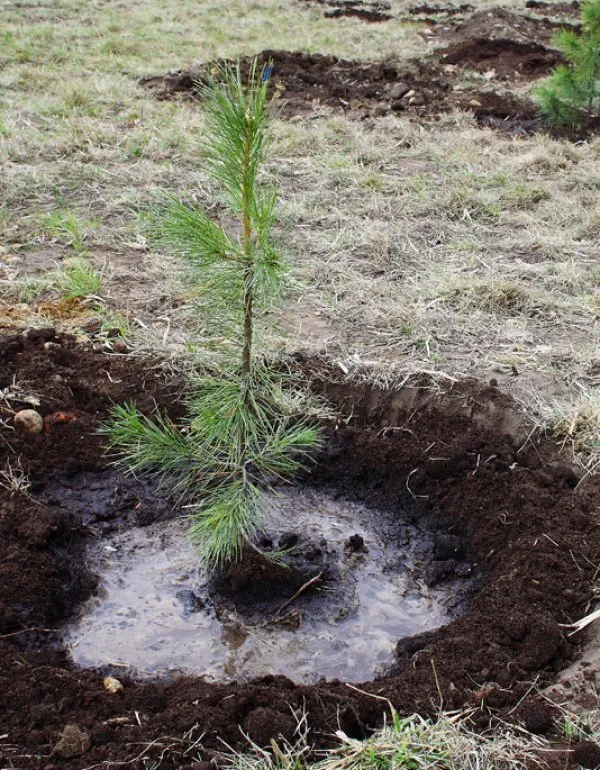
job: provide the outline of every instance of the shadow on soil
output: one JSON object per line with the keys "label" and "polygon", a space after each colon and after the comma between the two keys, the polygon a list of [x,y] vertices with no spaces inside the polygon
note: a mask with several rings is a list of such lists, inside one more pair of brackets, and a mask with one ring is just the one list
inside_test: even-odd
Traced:
{"label": "shadow on soil", "polygon": [[[600,494],[593,484],[579,484],[575,470],[558,456],[552,444],[530,442],[511,401],[496,389],[471,380],[440,386],[425,377],[396,390],[349,382],[315,360],[297,360],[314,388],[338,407],[341,422],[328,426],[328,447],[309,478],[312,490],[343,489],[344,499],[382,511],[410,510],[415,522],[433,520],[438,531],[458,539],[477,575],[477,592],[465,613],[437,631],[398,640],[393,668],[379,680],[361,683],[359,692],[338,679],[301,686],[284,677],[268,675],[248,682],[218,683],[187,675],[172,681],[141,682],[121,671],[122,690],[111,694],[103,685],[103,670],[75,668],[66,654],[49,642],[54,628],[76,612],[98,584],[84,560],[85,547],[108,520],[97,512],[86,519],[68,506],[42,495],[60,479],[105,471],[107,461],[95,429],[114,401],[134,400],[148,414],[157,406],[178,418],[181,383],[157,362],[103,353],[46,329],[18,335],[4,329],[0,338],[1,439],[2,467],[10,463],[31,475],[30,495],[4,490],[0,504],[0,687],[12,697],[2,699],[0,719],[11,741],[1,745],[2,763],[28,769],[52,765],[76,770],[104,761],[131,760],[146,746],[148,759],[159,756],[165,747],[161,736],[174,736],[173,749],[160,767],[186,767],[194,759],[177,740],[185,733],[202,738],[204,760],[225,741],[233,746],[242,743],[239,726],[261,746],[280,734],[291,739],[296,724],[291,712],[306,709],[311,741],[316,747],[331,746],[338,728],[359,739],[383,722],[386,697],[401,712],[435,713],[437,709],[473,709],[472,722],[483,727],[495,716],[534,723],[541,710],[530,685],[548,685],[579,651],[562,626],[585,613],[600,556],[600,535],[594,515]],[[164,514],[143,488],[125,487],[115,498],[123,526],[146,525]],[[41,434],[24,436],[13,429],[11,414],[30,393],[38,394],[45,427]],[[457,561],[448,553],[437,559],[440,585],[457,570]],[[553,720],[547,718],[539,730],[551,729]],[[74,418],[57,420],[57,413]]]}

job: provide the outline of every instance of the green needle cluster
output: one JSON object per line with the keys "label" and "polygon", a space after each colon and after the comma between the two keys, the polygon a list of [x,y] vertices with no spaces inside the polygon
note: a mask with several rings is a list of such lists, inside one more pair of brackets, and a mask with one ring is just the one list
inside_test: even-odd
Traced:
{"label": "green needle cluster", "polygon": [[534,92],[543,116],[550,124],[567,124],[574,125],[582,123],[585,119],[598,116],[600,109],[600,0],[590,0],[581,6],[582,33],[577,34],[571,30],[563,29],[553,38],[553,43],[560,51],[567,64],[559,65],[549,77]]}

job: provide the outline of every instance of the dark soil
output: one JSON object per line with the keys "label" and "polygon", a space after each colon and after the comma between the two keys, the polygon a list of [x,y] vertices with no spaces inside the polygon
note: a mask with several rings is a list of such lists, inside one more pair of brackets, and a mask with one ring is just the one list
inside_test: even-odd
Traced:
{"label": "dark soil", "polygon": [[458,25],[452,28],[450,34],[465,39],[488,41],[510,41],[520,43],[540,43],[549,45],[558,29],[566,27],[573,29],[577,27],[569,23],[560,22],[544,16],[539,18],[514,12],[504,8],[493,8],[495,9],[477,11]]}
{"label": "dark soil", "polygon": [[535,79],[545,75],[560,61],[560,55],[540,44],[532,43],[522,43],[509,40],[492,40],[470,39],[465,42],[457,43],[443,50],[442,55],[446,62],[482,72],[488,72],[493,70],[497,79],[514,81],[517,77],[524,80]]}
{"label": "dark soil", "polygon": [[446,62],[477,71],[488,72],[493,70],[497,79],[513,81],[536,79],[548,74],[561,60],[558,52],[551,47],[550,42],[557,29],[557,24],[547,19],[534,19],[502,9],[496,9],[489,11],[479,11],[446,34],[452,43],[440,52]]}
{"label": "dark soil", "polygon": [[440,16],[448,18],[471,12],[475,9],[472,4],[448,5],[444,5],[423,3],[408,7],[408,13],[414,16]]}
{"label": "dark soil", "polygon": [[555,17],[557,16],[570,17],[578,17],[580,12],[580,3],[576,0],[569,2],[548,2],[545,0],[526,0],[525,7],[529,10],[538,13]]}
{"label": "dark soil", "polygon": [[[415,517],[434,515],[444,523],[448,538],[439,541],[439,565],[454,561],[464,546],[476,560],[482,584],[467,613],[437,632],[399,644],[396,674],[361,687],[389,699],[400,712],[434,713],[441,705],[446,709],[473,708],[476,724],[487,723],[493,713],[513,719],[538,707],[529,694],[533,680],[542,688],[578,650],[561,626],[581,616],[587,608],[600,551],[600,537],[595,516],[600,499],[598,484],[590,481],[576,488],[578,476],[549,443],[523,444],[526,433],[510,401],[496,389],[469,380],[437,392],[428,382],[396,391],[338,382],[329,370],[318,376],[314,362],[299,362],[304,371],[312,372],[313,386],[335,402],[346,418],[328,432],[328,448],[311,475],[311,485],[340,489],[345,497],[388,508],[412,505]],[[90,528],[65,506],[50,506],[18,492],[3,491],[0,503],[0,686],[5,694],[0,706],[2,764],[22,768],[62,767],[77,770],[100,762],[159,756],[170,745],[161,768],[187,767],[200,756],[182,736],[191,729],[194,740],[203,733],[204,759],[223,742],[241,744],[240,727],[262,746],[279,733],[291,739],[295,724],[290,709],[307,710],[311,741],[317,746],[330,745],[339,726],[350,736],[361,738],[382,722],[386,704],[335,681],[300,687],[281,677],[268,677],[245,684],[210,684],[194,677],[163,683],[144,683],[122,678],[124,689],[112,695],[103,685],[102,672],[74,669],[64,655],[45,644],[47,632],[74,611],[95,585],[80,556]],[[4,409],[0,448],[2,464],[18,462],[31,473],[33,494],[67,472],[84,484],[86,471],[101,471],[107,461],[94,431],[114,401],[133,399],[148,413],[157,404],[177,416],[180,383],[169,381],[156,362],[98,352],[50,331],[17,336],[5,330],[1,338],[0,390],[18,383],[40,395],[40,412],[47,418],[61,411],[77,418],[67,423],[48,419],[45,434],[24,437],[10,430],[10,413]]]}
{"label": "dark soil", "polygon": [[390,6],[390,2],[366,2],[363,0],[303,0],[303,2],[327,7],[324,13],[325,18],[333,18],[354,17],[366,22],[373,23],[388,21],[394,17],[389,13]]}
{"label": "dark soil", "polygon": [[[510,96],[503,96],[493,91],[476,89],[453,90],[459,79],[458,74],[448,73],[437,63],[418,62],[402,67],[392,63],[367,63],[342,60],[329,56],[279,51],[264,51],[259,58],[262,63],[273,61],[272,84],[278,96],[274,109],[284,117],[313,114],[316,107],[342,111],[362,117],[383,115],[389,112],[406,112],[414,116],[435,117],[446,111],[457,107],[472,110],[478,119],[496,118],[500,120],[531,121],[535,118],[535,106]],[[202,82],[205,70],[201,68],[196,72],[178,72],[142,80],[141,85],[154,91],[159,99],[168,99],[180,94],[197,99],[197,82]],[[394,86],[403,86],[404,95],[398,99],[394,97]],[[242,60],[242,69],[248,64],[248,60]]]}

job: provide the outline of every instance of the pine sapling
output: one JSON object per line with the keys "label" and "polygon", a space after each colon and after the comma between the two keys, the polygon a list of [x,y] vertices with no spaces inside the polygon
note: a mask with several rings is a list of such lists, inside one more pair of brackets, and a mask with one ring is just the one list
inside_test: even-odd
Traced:
{"label": "pine sapling", "polygon": [[600,0],[589,0],[581,6],[582,33],[578,35],[571,30],[563,29],[553,38],[553,43],[560,51],[567,64],[559,65],[549,77],[535,90],[535,96],[543,116],[550,124],[578,124],[589,118],[597,117],[600,112]]}
{"label": "pine sapling", "polygon": [[245,547],[257,548],[252,539],[260,527],[269,489],[274,483],[291,479],[322,441],[318,428],[299,414],[303,397],[293,378],[266,364],[265,357],[256,353],[257,327],[284,287],[287,268],[270,234],[275,218],[276,192],[259,178],[264,165],[268,135],[267,101],[268,69],[259,70],[255,59],[244,84],[240,68],[223,67],[201,87],[206,113],[204,152],[206,170],[223,191],[229,215],[238,225],[227,229],[209,217],[198,204],[171,198],[153,221],[152,233],[157,241],[188,262],[221,339],[227,341],[218,368],[195,379],[189,402],[189,419],[181,426],[160,415],[153,420],[139,414],[133,405],[117,406],[105,431],[129,471],[156,475],[190,506],[192,519],[191,535],[210,567],[221,567],[241,556]]}

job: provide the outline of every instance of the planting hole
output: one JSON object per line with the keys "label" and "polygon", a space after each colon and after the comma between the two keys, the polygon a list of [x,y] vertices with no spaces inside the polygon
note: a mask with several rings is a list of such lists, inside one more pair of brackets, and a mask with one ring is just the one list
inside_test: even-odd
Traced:
{"label": "planting hole", "polygon": [[[426,586],[439,540],[406,512],[384,513],[322,491],[287,487],[274,498],[274,512],[265,522],[262,548],[290,548],[285,569],[251,553],[216,578],[210,578],[188,538],[188,524],[184,518],[156,522],[145,527],[121,527],[88,548],[89,567],[101,577],[98,594],[89,602],[83,615],[70,627],[64,638],[76,663],[85,667],[124,664],[140,675],[195,673],[214,680],[245,679],[268,674],[282,674],[297,682],[311,683],[323,677],[362,681],[384,673],[394,662],[394,648],[399,639],[441,626],[455,614],[466,587],[465,578],[452,577],[457,585]],[[286,603],[311,579],[316,580],[293,601]],[[463,563],[463,576],[470,567]]]}

